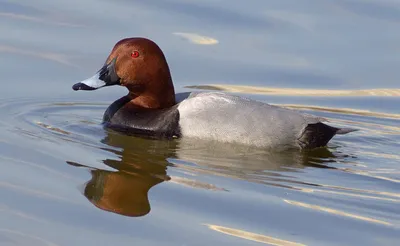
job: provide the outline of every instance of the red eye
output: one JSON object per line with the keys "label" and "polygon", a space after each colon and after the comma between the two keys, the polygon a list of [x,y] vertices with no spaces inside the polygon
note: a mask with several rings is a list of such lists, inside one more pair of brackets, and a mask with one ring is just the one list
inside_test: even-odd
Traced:
{"label": "red eye", "polygon": [[131,57],[135,58],[139,57],[139,52],[138,51],[134,51],[131,53]]}

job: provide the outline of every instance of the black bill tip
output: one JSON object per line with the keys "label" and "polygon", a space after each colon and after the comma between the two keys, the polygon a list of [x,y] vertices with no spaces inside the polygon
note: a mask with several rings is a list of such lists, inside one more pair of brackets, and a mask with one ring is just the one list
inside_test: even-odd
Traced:
{"label": "black bill tip", "polygon": [[72,88],[72,89],[76,91],[79,90],[95,90],[96,88],[91,87],[83,83],[77,83],[73,85]]}

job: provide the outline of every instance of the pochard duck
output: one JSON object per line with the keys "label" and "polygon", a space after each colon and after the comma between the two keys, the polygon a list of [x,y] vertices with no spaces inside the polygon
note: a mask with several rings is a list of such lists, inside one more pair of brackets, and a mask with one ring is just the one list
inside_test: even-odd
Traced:
{"label": "pochard duck", "polygon": [[[93,90],[103,87],[115,85],[125,86],[129,90],[128,94],[111,104],[104,113],[103,120],[105,126],[115,130],[122,131],[132,134],[163,138],[176,138],[187,137],[257,146],[264,148],[287,147],[299,147],[303,149],[310,149],[326,145],[335,134],[345,134],[355,130],[347,128],[336,128],[323,123],[324,119],[319,117],[245,98],[220,92],[213,92],[181,93],[175,94],[169,67],[162,51],[156,43],[146,38],[125,38],[116,43],[102,68],[92,77],[73,85],[73,90]],[[183,96],[187,96],[183,100],[179,99]]]}

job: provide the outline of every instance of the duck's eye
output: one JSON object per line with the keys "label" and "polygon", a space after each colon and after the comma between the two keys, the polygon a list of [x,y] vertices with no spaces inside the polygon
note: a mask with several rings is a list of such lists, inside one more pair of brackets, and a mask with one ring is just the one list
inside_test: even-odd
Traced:
{"label": "duck's eye", "polygon": [[134,51],[131,53],[131,57],[134,58],[140,57],[139,56],[139,52],[138,51]]}

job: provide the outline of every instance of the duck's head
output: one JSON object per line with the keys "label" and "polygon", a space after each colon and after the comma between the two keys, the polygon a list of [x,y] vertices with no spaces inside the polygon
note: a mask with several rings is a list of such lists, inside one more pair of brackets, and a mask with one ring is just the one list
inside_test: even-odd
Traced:
{"label": "duck's head", "polygon": [[170,107],[175,104],[175,94],[169,67],[162,51],[157,44],[150,40],[145,38],[126,38],[116,43],[102,68],[92,77],[82,81],[73,85],[73,90],[94,90],[103,87],[114,85],[126,86],[132,99],[131,103],[137,107],[150,108],[165,108]]}

